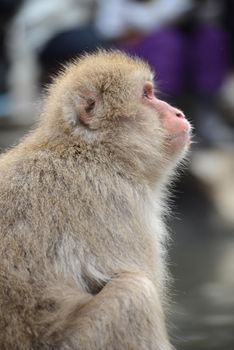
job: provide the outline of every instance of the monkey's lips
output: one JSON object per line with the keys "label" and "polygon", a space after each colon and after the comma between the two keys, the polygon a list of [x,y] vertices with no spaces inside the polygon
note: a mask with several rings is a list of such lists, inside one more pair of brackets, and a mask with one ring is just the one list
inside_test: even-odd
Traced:
{"label": "monkey's lips", "polygon": [[162,123],[164,127],[167,132],[166,140],[170,143],[179,143],[183,144],[188,142],[190,140],[191,132],[191,126],[189,122],[182,113],[179,117],[174,114],[169,114],[163,116],[165,117],[162,119]]}
{"label": "monkey's lips", "polygon": [[170,134],[168,137],[169,140],[173,140],[179,137],[191,138],[190,137],[190,131],[188,130],[184,130],[182,131],[174,134]]}
{"label": "monkey's lips", "polygon": [[168,141],[171,142],[185,143],[190,142],[191,136],[191,128],[189,124],[190,123],[187,123],[187,127],[180,131],[175,133],[170,133],[167,138]]}

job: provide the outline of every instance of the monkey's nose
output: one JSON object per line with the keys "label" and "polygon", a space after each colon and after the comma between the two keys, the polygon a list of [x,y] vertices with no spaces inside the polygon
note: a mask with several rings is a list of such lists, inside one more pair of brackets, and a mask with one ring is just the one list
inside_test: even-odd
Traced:
{"label": "monkey's nose", "polygon": [[175,109],[175,113],[178,118],[186,119],[185,118],[185,116],[183,112],[177,109]]}

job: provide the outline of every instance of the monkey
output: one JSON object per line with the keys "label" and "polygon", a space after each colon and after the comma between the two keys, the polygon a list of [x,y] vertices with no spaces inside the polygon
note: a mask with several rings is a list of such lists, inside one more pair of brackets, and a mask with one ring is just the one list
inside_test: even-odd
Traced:
{"label": "monkey", "polygon": [[100,50],[91,54],[86,54],[70,63],[55,77],[46,94],[40,118],[36,127],[15,146],[0,156],[0,346],[1,350],[118,350],[122,349],[143,350],[173,350],[167,331],[165,312],[167,300],[167,255],[166,250],[168,234],[165,223],[166,191],[178,166],[186,156],[190,143],[191,127],[183,112],[158,98],[154,86],[154,73],[146,62],[118,51]]}

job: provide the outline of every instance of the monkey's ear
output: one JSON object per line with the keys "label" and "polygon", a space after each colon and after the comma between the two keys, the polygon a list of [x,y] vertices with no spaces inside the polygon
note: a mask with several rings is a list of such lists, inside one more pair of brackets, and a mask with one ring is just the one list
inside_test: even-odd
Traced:
{"label": "monkey's ear", "polygon": [[68,100],[66,99],[63,106],[63,111],[65,120],[66,120],[71,127],[75,127],[79,125],[81,122],[81,124],[86,126],[87,128],[90,124],[92,119],[94,107],[95,107],[95,98],[85,97],[72,98],[74,97],[69,96]]}
{"label": "monkey's ear", "polygon": [[94,109],[95,105],[95,99],[93,98],[85,98],[81,104],[80,103],[79,109],[78,118],[81,124],[88,126],[90,123],[92,119],[92,113]]}

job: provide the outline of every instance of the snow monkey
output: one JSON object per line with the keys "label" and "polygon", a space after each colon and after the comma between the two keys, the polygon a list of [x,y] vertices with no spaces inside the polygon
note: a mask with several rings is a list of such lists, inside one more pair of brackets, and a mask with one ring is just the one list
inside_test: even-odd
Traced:
{"label": "snow monkey", "polygon": [[117,51],[99,51],[93,54],[84,56],[71,63],[56,77],[48,90],[40,120],[36,128],[15,147],[3,154],[0,160],[0,350],[169,350],[173,349],[167,334],[164,312],[167,274],[165,265],[165,250],[167,234],[163,220],[165,189],[175,169],[184,157],[190,142],[190,125],[181,111],[160,100],[154,93],[153,74],[148,65],[139,59],[130,57]]}

